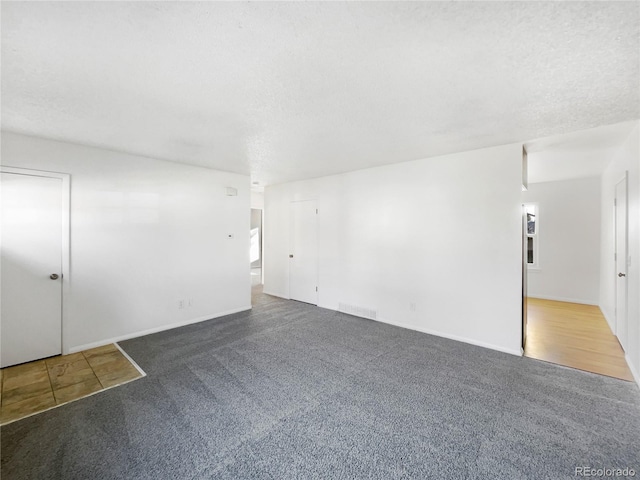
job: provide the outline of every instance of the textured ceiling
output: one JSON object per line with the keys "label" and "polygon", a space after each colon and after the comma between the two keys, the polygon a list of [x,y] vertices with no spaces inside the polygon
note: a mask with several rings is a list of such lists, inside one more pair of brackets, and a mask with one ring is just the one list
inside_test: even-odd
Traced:
{"label": "textured ceiling", "polygon": [[589,129],[530,141],[525,143],[528,154],[528,177],[529,183],[533,183],[564,180],[584,177],[599,176],[612,160],[616,152],[628,137],[639,121],[633,121]]}
{"label": "textured ceiling", "polygon": [[248,174],[264,185],[553,135],[640,118],[640,4],[636,2],[393,2],[385,3],[89,2],[2,2],[2,121],[4,129]]}

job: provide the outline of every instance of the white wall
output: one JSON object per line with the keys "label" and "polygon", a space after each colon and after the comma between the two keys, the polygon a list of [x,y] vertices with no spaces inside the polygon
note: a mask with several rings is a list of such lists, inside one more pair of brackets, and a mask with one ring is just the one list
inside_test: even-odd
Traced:
{"label": "white wall", "polygon": [[529,184],[528,191],[523,192],[523,203],[538,203],[538,239],[539,269],[529,269],[528,280],[528,293],[530,297],[597,305],[599,301],[600,279],[600,238],[601,182],[600,177]]}
{"label": "white wall", "polygon": [[251,189],[250,196],[251,208],[254,209],[260,209],[260,210],[264,209],[264,196],[263,192],[256,191]]}
{"label": "white wall", "polygon": [[[75,351],[90,346],[139,335],[250,308],[249,243],[249,177],[94,148],[2,132],[2,163],[7,166],[71,173],[71,262],[68,298],[65,298],[63,336],[67,350]],[[224,190],[228,186],[238,188],[238,196],[229,198]],[[179,299],[192,300],[191,305],[179,310]]]}
{"label": "white wall", "polygon": [[319,211],[319,306],[336,310],[340,302],[376,310],[379,320],[520,355],[521,313],[521,180],[522,145],[504,146],[375,168],[311,180],[266,187],[265,195],[265,292],[288,299],[289,207],[293,200],[317,199]]}
{"label": "white wall", "polygon": [[615,184],[623,178],[624,172],[628,170],[628,186],[629,250],[630,262],[627,273],[628,287],[628,319],[627,360],[638,384],[640,385],[640,197],[640,122],[638,122],[622,147],[616,152],[602,177],[602,222],[600,300],[600,307],[615,332],[615,266],[613,257],[614,247],[614,234],[613,201],[615,194]]}

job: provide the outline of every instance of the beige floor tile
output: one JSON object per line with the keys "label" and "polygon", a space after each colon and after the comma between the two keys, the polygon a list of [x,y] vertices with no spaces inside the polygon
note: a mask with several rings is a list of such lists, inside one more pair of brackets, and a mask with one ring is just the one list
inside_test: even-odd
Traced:
{"label": "beige floor tile", "polygon": [[44,361],[49,369],[55,367],[69,364],[84,360],[84,355],[80,352],[66,355],[61,355],[53,357],[48,358]]}
{"label": "beige floor tile", "polygon": [[104,388],[108,388],[141,377],[141,373],[130,364],[130,368],[123,368],[115,369],[110,371],[106,371],[98,375],[98,379],[99,379]]}
{"label": "beige floor tile", "polygon": [[3,423],[21,418],[30,414],[45,410],[56,405],[53,392],[50,392],[18,402],[2,407],[0,415],[0,422]]}
{"label": "beige floor tile", "polygon": [[92,379],[79,383],[58,389],[54,390],[55,399],[57,404],[61,404],[84,397],[92,393],[98,392],[104,388],[95,376]]}
{"label": "beige floor tile", "polygon": [[130,361],[125,357],[121,355],[121,356],[110,361],[93,365],[93,368],[97,376],[107,373],[114,372],[125,369],[134,368]]}
{"label": "beige floor tile", "polygon": [[110,351],[98,354],[91,355],[86,357],[87,361],[91,367],[95,369],[98,368],[102,365],[115,361],[119,360],[126,359],[118,349],[114,351]]}
{"label": "beige floor tile", "polygon": [[95,378],[95,374],[81,352],[78,358],[77,354],[61,357],[56,361],[51,363],[47,362],[49,369],[49,375],[53,389],[55,390],[75,384],[84,382]]}
{"label": "beige floor tile", "polygon": [[2,405],[7,405],[15,403],[23,402],[31,398],[39,396],[51,392],[51,387],[48,376],[46,372],[46,366],[44,361],[37,361],[3,369],[3,380],[2,385],[3,389],[2,400]]}
{"label": "beige floor tile", "polygon": [[5,368],[3,370],[3,383],[10,379],[23,377],[37,372],[46,371],[47,368],[44,360],[40,360],[23,364]]}
{"label": "beige floor tile", "polygon": [[97,347],[92,349],[86,350],[82,352],[87,359],[90,357],[103,355],[112,352],[120,352],[118,348],[114,344],[104,345],[106,346]]}
{"label": "beige floor tile", "polygon": [[21,402],[31,398],[39,396],[46,393],[50,393],[52,390],[50,382],[47,380],[24,385],[5,391],[2,398],[2,406],[8,405]]}
{"label": "beige floor tile", "polygon": [[61,375],[55,376],[51,376],[51,383],[54,390],[79,383],[80,383],[96,378],[96,375],[90,367],[88,367],[73,372]]}
{"label": "beige floor tile", "polygon": [[18,376],[11,376],[6,375],[3,382],[3,389],[5,393],[12,390],[41,382],[48,382],[49,377],[46,369],[42,370],[36,370],[30,371]]}

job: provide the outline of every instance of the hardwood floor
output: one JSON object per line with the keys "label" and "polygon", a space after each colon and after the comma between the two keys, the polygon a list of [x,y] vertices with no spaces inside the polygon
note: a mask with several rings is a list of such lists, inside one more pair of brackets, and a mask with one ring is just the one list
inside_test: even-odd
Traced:
{"label": "hardwood floor", "polygon": [[527,338],[525,349],[525,356],[595,373],[630,381],[634,381],[624,357],[624,351],[611,331],[600,309],[596,306],[528,298],[528,315]]}

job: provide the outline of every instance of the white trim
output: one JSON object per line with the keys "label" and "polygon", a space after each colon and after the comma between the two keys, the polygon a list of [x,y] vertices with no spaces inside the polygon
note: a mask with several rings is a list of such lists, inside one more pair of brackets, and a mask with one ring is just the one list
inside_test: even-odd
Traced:
{"label": "white trim", "polygon": [[598,302],[590,300],[574,298],[566,297],[549,296],[545,295],[529,294],[528,298],[556,301],[571,303],[583,304],[588,305],[599,306]]}
{"label": "white trim", "polygon": [[635,381],[639,388],[640,386],[640,376],[633,366],[633,363],[630,358],[628,354],[625,354],[625,359],[633,377]]}
{"label": "white trim", "polygon": [[377,319],[371,319],[371,320],[407,329],[456,341],[494,350],[517,356],[521,356],[524,354],[520,346],[516,349],[511,349],[492,344],[487,343],[468,338],[450,334],[426,328],[411,325],[400,322],[391,321],[379,318]]}
{"label": "white trim", "polygon": [[61,263],[61,354],[66,354],[71,353],[68,346],[69,326],[66,301],[69,297],[70,287],[70,214],[71,178],[70,174],[66,173],[29,169],[7,166],[0,166],[0,172],[13,174],[51,178],[56,178],[62,180],[61,193],[62,198],[61,213],[62,214]]}
{"label": "white trim", "polygon": [[158,327],[110,338],[77,346],[70,348],[70,353],[73,353],[122,341],[168,330],[221,317],[244,311],[251,310],[252,306],[245,306],[239,308],[213,314],[207,315],[184,321],[176,322]]}
{"label": "white trim", "polygon": [[260,284],[264,286],[264,281],[265,263],[264,259],[265,245],[265,218],[264,201],[263,197],[263,203],[261,211],[261,226],[260,233],[261,243],[260,247],[261,259],[261,263]]}
{"label": "white trim", "polygon": [[522,146],[522,191],[527,191],[529,186],[528,169],[528,153],[524,144]]}
{"label": "white trim", "polygon": [[134,366],[143,377],[147,375],[137,363],[120,347],[118,343],[114,343],[114,344],[124,357],[128,359],[130,363]]}
{"label": "white trim", "polygon": [[[624,256],[625,272],[628,276],[629,271],[629,192],[628,171],[625,170],[624,175],[614,186],[614,214],[613,218],[614,224],[614,251],[615,257],[613,274],[615,307],[614,324],[613,333],[624,350],[626,342],[628,348],[629,310],[628,277],[624,277],[624,318],[619,318],[621,317],[618,305],[618,281],[616,277],[620,252],[618,252],[618,214],[617,189],[619,184],[624,184],[625,195],[624,202],[625,213],[624,222]],[[620,339],[619,332],[621,325],[620,319],[624,322],[624,332],[625,336],[624,341]]]}
{"label": "white trim", "polygon": [[289,296],[285,294],[271,291],[267,291],[267,290],[263,288],[263,293],[269,295],[281,298],[283,299],[290,300]]}
{"label": "white trim", "polygon": [[0,168],[3,173],[11,173],[24,175],[37,176],[52,178],[63,178],[70,175],[66,173],[50,171],[30,169],[19,167],[14,167],[3,165]]}

